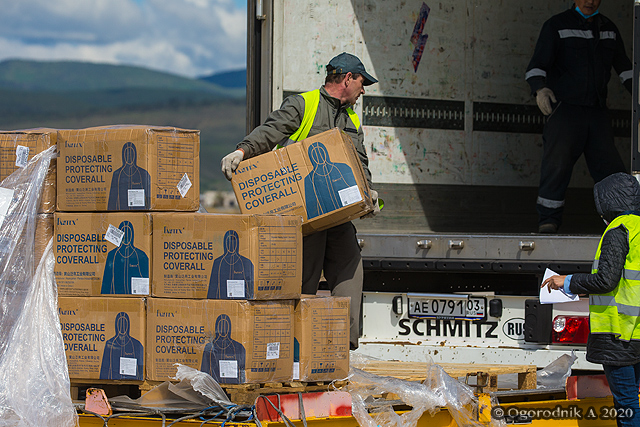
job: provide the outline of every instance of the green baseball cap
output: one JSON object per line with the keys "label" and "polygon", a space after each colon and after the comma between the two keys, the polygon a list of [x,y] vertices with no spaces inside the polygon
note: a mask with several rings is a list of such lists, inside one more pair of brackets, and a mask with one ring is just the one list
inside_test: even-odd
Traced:
{"label": "green baseball cap", "polygon": [[343,52],[332,59],[326,67],[328,76],[330,74],[345,74],[349,72],[360,74],[364,77],[364,87],[378,82],[379,81],[366,72],[365,68],[359,58],[349,53]]}

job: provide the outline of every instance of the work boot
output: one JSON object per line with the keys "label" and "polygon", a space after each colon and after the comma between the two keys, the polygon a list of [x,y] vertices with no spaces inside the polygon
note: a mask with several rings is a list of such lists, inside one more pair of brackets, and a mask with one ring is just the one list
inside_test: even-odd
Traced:
{"label": "work boot", "polygon": [[556,234],[558,230],[558,225],[554,223],[546,223],[539,225],[538,233],[545,234]]}

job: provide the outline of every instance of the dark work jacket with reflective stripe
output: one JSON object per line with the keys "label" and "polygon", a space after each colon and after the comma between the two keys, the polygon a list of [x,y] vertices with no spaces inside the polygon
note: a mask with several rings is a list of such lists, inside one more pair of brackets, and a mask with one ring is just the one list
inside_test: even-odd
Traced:
{"label": "dark work jacket with reflective stripe", "polygon": [[[533,94],[545,86],[553,91],[558,101],[576,105],[606,107],[607,85],[610,79],[612,65],[617,74],[632,70],[632,65],[625,51],[623,41],[619,31],[613,22],[601,14],[594,16],[592,22],[588,21],[572,8],[552,17],[543,24],[533,55],[527,68],[527,72],[533,69],[541,69],[547,73],[546,78],[542,76],[532,76],[527,79]],[[569,37],[561,38],[559,34],[560,30],[592,31],[593,38]],[[615,32],[615,40],[610,38],[600,39],[601,32]],[[625,86],[631,92],[631,78],[625,81]]]}
{"label": "dark work jacket with reflective stripe", "polygon": [[[297,131],[301,124],[304,116],[305,104],[304,98],[300,95],[293,95],[284,99],[279,109],[270,113],[264,123],[257,127],[236,146],[245,152],[245,159],[271,151],[278,144],[282,144]],[[336,127],[340,128],[351,137],[363,167],[369,186],[371,186],[371,175],[368,165],[368,157],[364,145],[364,134],[362,128],[356,129],[346,109],[349,105],[341,105],[340,100],[330,96],[323,86],[320,90],[320,98],[317,112],[308,136],[313,136]]]}
{"label": "dark work jacket with reflective stripe", "polygon": [[[577,294],[601,294],[613,291],[618,285],[621,278],[629,248],[628,232],[623,224],[608,231],[603,237],[597,273],[593,274],[579,273],[572,276],[570,284],[571,292]],[[623,342],[619,340],[612,334],[589,334],[587,346],[587,361],[594,363],[617,366],[626,366],[640,362],[640,341]]]}

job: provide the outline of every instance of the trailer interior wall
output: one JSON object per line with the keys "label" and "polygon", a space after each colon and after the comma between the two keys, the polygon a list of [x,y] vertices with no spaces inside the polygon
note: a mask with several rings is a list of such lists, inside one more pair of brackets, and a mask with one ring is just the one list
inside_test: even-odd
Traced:
{"label": "trailer interior wall", "polygon": [[[261,42],[273,48],[271,67],[266,67],[262,56],[263,71],[272,81],[261,79],[262,84],[271,86],[271,109],[278,108],[285,95],[317,88],[323,83],[326,62],[344,50],[358,55],[379,83],[368,88],[356,107],[363,122],[374,185],[385,201],[384,213],[373,220],[357,222],[359,231],[528,233],[538,229],[535,208],[542,144],[543,119],[523,77],[542,25],[550,16],[571,6],[571,2],[548,0],[526,3],[489,0],[408,1],[345,0],[326,2],[303,0],[274,0],[264,9],[272,12],[264,26],[271,38]],[[567,199],[564,232],[599,234],[604,229],[593,205],[591,179],[582,158],[575,169]],[[609,87],[609,105],[615,118],[616,143],[626,164],[630,163],[630,98],[614,72]],[[608,0],[602,3],[601,12],[613,20],[620,29],[630,58],[632,49],[633,3],[625,0]]]}

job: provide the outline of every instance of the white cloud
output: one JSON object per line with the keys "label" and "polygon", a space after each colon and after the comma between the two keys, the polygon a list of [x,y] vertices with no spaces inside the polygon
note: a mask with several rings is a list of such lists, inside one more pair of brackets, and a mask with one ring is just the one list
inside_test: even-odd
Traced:
{"label": "white cloud", "polygon": [[154,69],[193,77],[221,71],[245,67],[246,60],[246,9],[238,7],[238,1],[224,0],[87,0],[0,0],[0,60],[15,58],[46,60],[74,60],[143,66]]}

